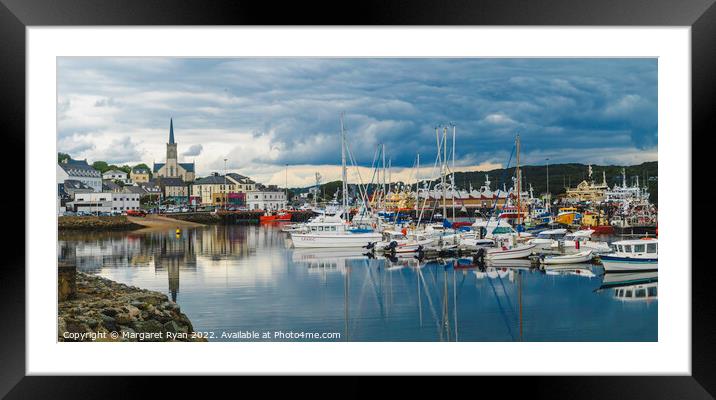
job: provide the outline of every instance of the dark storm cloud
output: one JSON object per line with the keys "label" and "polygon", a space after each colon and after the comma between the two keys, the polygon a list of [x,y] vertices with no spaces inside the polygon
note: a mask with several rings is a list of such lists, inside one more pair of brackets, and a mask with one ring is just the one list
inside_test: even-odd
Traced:
{"label": "dark storm cloud", "polygon": [[[657,141],[657,61],[653,59],[314,59],[274,58],[270,59],[64,58],[58,63],[60,139],[78,132],[96,131],[103,122],[113,131],[130,131],[146,127],[164,127],[169,116],[179,117],[183,131],[210,129],[226,131],[229,139],[232,132],[250,133],[256,139],[269,136],[276,155],[263,161],[274,164],[336,164],[339,160],[339,115],[343,110],[351,148],[359,163],[370,164],[377,145],[384,142],[395,166],[411,166],[416,153],[435,155],[435,124],[454,122],[457,127],[458,157],[463,163],[506,162],[516,134],[521,134],[526,161],[541,162],[537,155],[562,153],[574,148],[593,152],[579,152],[575,162],[590,162],[585,156],[603,157],[605,149],[623,148],[625,152],[656,149]],[[68,118],[85,95],[92,104],[108,111],[95,119]],[[184,143],[193,146],[184,154],[201,153],[201,137],[183,137]]]}

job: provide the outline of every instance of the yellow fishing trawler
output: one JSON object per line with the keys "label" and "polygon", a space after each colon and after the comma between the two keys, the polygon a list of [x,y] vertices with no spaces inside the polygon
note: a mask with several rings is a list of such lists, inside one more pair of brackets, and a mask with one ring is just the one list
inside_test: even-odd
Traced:
{"label": "yellow fishing trawler", "polygon": [[591,211],[587,211],[582,214],[581,221],[581,225],[587,227],[593,227],[609,225],[608,219],[603,212],[599,212],[599,213]]}
{"label": "yellow fishing trawler", "polygon": [[578,219],[579,213],[576,207],[564,207],[563,208],[559,208],[558,213],[554,221],[560,224],[570,225],[574,224],[576,219]]}

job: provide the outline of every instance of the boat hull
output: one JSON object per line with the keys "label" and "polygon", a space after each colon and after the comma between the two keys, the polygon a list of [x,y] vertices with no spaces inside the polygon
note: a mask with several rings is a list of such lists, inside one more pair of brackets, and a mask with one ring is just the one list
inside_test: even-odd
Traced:
{"label": "boat hull", "polygon": [[602,255],[600,259],[604,268],[608,272],[631,271],[653,271],[658,269],[658,259],[642,259]]}
{"label": "boat hull", "polygon": [[380,241],[383,237],[378,233],[353,233],[344,235],[322,235],[300,234],[292,234],[291,239],[295,248],[338,248],[361,247],[365,246],[372,242]]}
{"label": "boat hull", "polygon": [[593,258],[592,252],[590,251],[571,255],[559,256],[549,256],[542,260],[543,264],[551,265],[558,264],[572,264],[585,263],[589,261]]}
{"label": "boat hull", "polygon": [[490,249],[488,250],[485,258],[489,260],[498,260],[519,259],[529,257],[532,253],[535,247],[534,245],[527,245],[525,246],[519,246],[515,248],[509,249],[503,249],[499,248],[495,249]]}

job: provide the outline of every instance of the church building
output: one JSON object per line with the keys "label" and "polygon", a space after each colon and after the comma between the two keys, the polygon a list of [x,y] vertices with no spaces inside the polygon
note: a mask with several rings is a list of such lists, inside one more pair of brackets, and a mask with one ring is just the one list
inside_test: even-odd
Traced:
{"label": "church building", "polygon": [[156,177],[173,178],[180,178],[185,182],[192,182],[195,178],[195,167],[194,163],[179,163],[177,155],[177,145],[174,138],[173,125],[172,119],[170,119],[170,125],[169,140],[167,144],[166,157],[166,163],[154,163],[153,168],[153,172]]}

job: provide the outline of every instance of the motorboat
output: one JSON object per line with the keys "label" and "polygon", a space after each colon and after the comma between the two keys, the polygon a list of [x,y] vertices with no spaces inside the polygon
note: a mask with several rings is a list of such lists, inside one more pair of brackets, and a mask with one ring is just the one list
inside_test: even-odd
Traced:
{"label": "motorboat", "polygon": [[393,231],[388,230],[383,232],[383,239],[372,246],[375,251],[402,253],[416,252],[433,243],[433,239],[425,234],[421,232]]}
{"label": "motorboat", "polygon": [[558,229],[551,229],[542,231],[538,233],[536,237],[528,240],[527,244],[534,244],[537,250],[546,250],[550,249],[553,243],[558,240],[563,238],[568,232],[567,229],[562,228]]}
{"label": "motorboat", "polygon": [[643,238],[632,240],[623,240],[612,243],[613,253],[600,255],[600,259],[606,272],[635,271],[658,270],[658,239],[652,238]]}
{"label": "motorboat", "polygon": [[331,248],[354,247],[363,247],[370,243],[376,242],[382,240],[382,235],[371,228],[366,226],[354,226],[350,225],[337,215],[322,215],[305,224],[305,231],[290,234],[294,247],[299,248]]}
{"label": "motorboat", "polygon": [[555,241],[550,246],[551,250],[555,250],[564,253],[574,253],[589,250],[596,254],[603,253],[608,253],[612,251],[612,248],[605,242],[592,240],[591,237],[595,231],[590,229],[585,229],[566,234],[563,239]]}
{"label": "motorboat", "polygon": [[591,249],[574,254],[547,256],[540,261],[544,264],[566,264],[585,263],[590,261],[594,256]]}
{"label": "motorboat", "polygon": [[259,216],[259,220],[263,223],[268,222],[291,221],[292,215],[290,212],[282,211],[277,212],[267,212],[266,214]]}
{"label": "motorboat", "polygon": [[535,244],[520,244],[516,243],[515,238],[511,236],[504,237],[496,239],[496,248],[487,248],[485,255],[485,260],[498,260],[519,259],[529,257],[533,252],[535,248]]}

